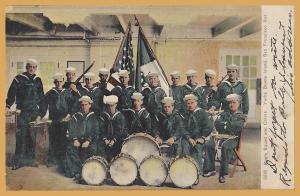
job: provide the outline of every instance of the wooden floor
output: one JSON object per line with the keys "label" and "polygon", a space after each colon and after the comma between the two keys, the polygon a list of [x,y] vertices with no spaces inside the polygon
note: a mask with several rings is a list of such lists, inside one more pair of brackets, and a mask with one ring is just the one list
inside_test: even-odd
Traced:
{"label": "wooden floor", "polygon": [[[92,186],[77,184],[69,178],[67,178],[57,172],[55,167],[48,168],[44,165],[40,165],[36,168],[25,167],[13,171],[10,167],[6,167],[6,178],[7,190],[86,190],[121,189],[135,189],[139,190],[148,189],[179,189],[170,184],[166,184],[161,187],[152,187],[144,186],[141,184],[136,184],[129,186],[118,186],[105,184],[100,186]],[[192,189],[260,189],[260,129],[245,129],[242,149],[241,153],[247,165],[248,171],[244,172],[239,166],[233,178],[226,178],[226,183],[222,184],[218,183],[218,175],[207,178],[200,177],[199,184],[192,187]]]}

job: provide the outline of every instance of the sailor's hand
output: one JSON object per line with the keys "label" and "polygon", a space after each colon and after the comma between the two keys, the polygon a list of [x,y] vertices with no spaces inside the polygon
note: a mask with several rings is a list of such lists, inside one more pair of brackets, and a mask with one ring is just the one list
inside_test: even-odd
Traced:
{"label": "sailor's hand", "polygon": [[89,146],[90,142],[91,141],[86,140],[88,141],[86,141],[82,144],[82,148],[87,148]]}
{"label": "sailor's hand", "polygon": [[218,89],[218,87],[214,86],[213,85],[212,90],[216,92]]}
{"label": "sailor's hand", "polygon": [[104,140],[105,144],[106,145],[107,145],[111,142],[110,141],[106,139]]}
{"label": "sailor's hand", "polygon": [[195,141],[200,144],[204,144],[205,143],[205,139],[203,138],[199,138]]}
{"label": "sailor's hand", "polygon": [[6,113],[6,115],[10,115],[10,108],[6,107],[5,111]]}
{"label": "sailor's hand", "polygon": [[75,147],[80,147],[80,143],[77,139],[73,141],[75,142],[73,143]]}
{"label": "sailor's hand", "polygon": [[108,145],[110,146],[108,147],[112,147],[115,143],[115,141],[113,140],[111,140]]}
{"label": "sailor's hand", "polygon": [[71,120],[71,118],[70,114],[67,114],[66,117],[65,116],[62,120],[62,122],[67,122]]}
{"label": "sailor's hand", "polygon": [[36,125],[37,124],[40,123],[41,119],[40,115],[39,117],[38,115],[36,119],[35,120]]}
{"label": "sailor's hand", "polygon": [[158,144],[162,144],[163,141],[162,140],[158,135],[155,139]]}
{"label": "sailor's hand", "polygon": [[70,87],[72,91],[77,92],[78,92],[77,88],[75,84],[70,84]]}
{"label": "sailor's hand", "polygon": [[190,144],[193,146],[197,145],[196,144],[196,141],[194,139],[190,138],[188,139]]}
{"label": "sailor's hand", "polygon": [[208,111],[209,114],[214,115],[215,113],[215,111],[214,107],[211,107]]}
{"label": "sailor's hand", "polygon": [[174,144],[175,141],[173,137],[171,137],[167,140],[167,144],[170,145]]}

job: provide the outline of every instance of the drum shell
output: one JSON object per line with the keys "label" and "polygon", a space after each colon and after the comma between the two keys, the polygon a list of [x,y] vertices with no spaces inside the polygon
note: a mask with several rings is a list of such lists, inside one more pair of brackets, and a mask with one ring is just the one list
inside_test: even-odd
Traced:
{"label": "drum shell", "polygon": [[13,160],[15,152],[16,146],[16,130],[17,128],[15,122],[15,116],[16,114],[12,115],[7,115],[6,118],[5,130],[6,141],[5,139],[6,145],[6,165],[8,166],[12,166],[13,164]]}
{"label": "drum shell", "polygon": [[[168,174],[168,166],[166,162],[164,160],[162,156],[152,155],[150,155],[145,158],[144,159],[141,163],[139,167],[139,176],[142,181],[147,185],[152,186],[159,186],[165,182],[167,178]],[[165,174],[162,174],[161,179],[158,179],[158,175],[155,175],[157,174],[153,172],[155,168],[154,166],[153,168],[153,163],[151,167],[152,168],[147,168],[152,170],[150,172],[145,174],[145,175],[144,177],[144,172],[141,172],[142,168],[147,164],[147,162],[152,160],[154,159],[158,160],[161,162],[162,166],[165,170]],[[152,178],[156,178],[151,180],[156,182],[154,183],[149,182],[145,177],[151,175],[153,175],[149,177]]]}
{"label": "drum shell", "polygon": [[46,164],[47,162],[49,147],[49,134],[48,132],[49,128],[48,123],[44,123],[37,126],[30,126],[29,131],[30,131],[30,135],[32,139],[34,145],[35,153],[35,161],[38,163],[42,164]]}

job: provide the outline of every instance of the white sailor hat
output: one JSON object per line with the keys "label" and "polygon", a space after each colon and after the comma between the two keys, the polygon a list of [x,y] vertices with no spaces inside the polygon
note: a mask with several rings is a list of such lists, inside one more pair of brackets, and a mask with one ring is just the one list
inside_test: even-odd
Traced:
{"label": "white sailor hat", "polygon": [[89,104],[93,103],[93,102],[89,96],[82,96],[79,100],[79,102],[85,101],[91,103]]}
{"label": "white sailor hat", "polygon": [[180,72],[176,70],[176,71],[171,72],[170,75],[172,77],[180,77]]}
{"label": "white sailor hat", "polygon": [[233,70],[238,70],[238,66],[235,64],[229,64],[231,65],[227,65],[226,67],[227,71],[228,69]]}
{"label": "white sailor hat", "polygon": [[151,72],[146,76],[149,77],[157,76],[160,75],[156,72]]}
{"label": "white sailor hat", "polygon": [[172,105],[175,101],[175,99],[174,101],[172,97],[164,97],[162,101],[160,101],[164,104],[168,103],[172,103]]}
{"label": "white sailor hat", "polygon": [[186,96],[182,99],[185,101],[192,100],[196,100],[197,102],[198,98],[198,97],[193,94],[187,94],[189,95],[184,95]]}
{"label": "white sailor hat", "polygon": [[108,104],[109,105],[118,103],[118,97],[114,95],[110,95],[108,96],[104,96],[103,98],[103,102],[104,104]]}
{"label": "white sailor hat", "polygon": [[89,79],[93,79],[95,76],[95,74],[91,72],[87,72],[89,73],[84,74],[84,77]]}
{"label": "white sailor hat", "polygon": [[99,74],[106,75],[110,74],[109,73],[109,70],[105,68],[100,68],[99,70]]}
{"label": "white sailor hat", "polygon": [[142,93],[137,92],[133,93],[134,94],[130,97],[134,100],[141,100],[145,97],[141,94]]}
{"label": "white sailor hat", "polygon": [[120,70],[118,73],[119,77],[128,77],[129,76],[129,72],[126,70]]}
{"label": "white sailor hat", "polygon": [[208,77],[213,77],[217,74],[216,73],[214,70],[210,69],[206,69],[205,71],[205,75],[210,76]]}
{"label": "white sailor hat", "polygon": [[71,67],[69,67],[64,71],[67,73],[76,73],[76,68],[69,66]]}
{"label": "white sailor hat", "polygon": [[26,60],[26,64],[29,64],[37,66],[38,65],[38,61],[36,59],[30,58]]}
{"label": "white sailor hat", "polygon": [[52,77],[53,80],[64,80],[64,75],[61,73],[55,73]]}
{"label": "white sailor hat", "polygon": [[196,70],[192,69],[191,69],[186,72],[186,76],[195,76],[197,72]]}
{"label": "white sailor hat", "polygon": [[237,100],[239,103],[241,99],[241,96],[237,94],[233,93],[234,94],[230,94],[226,96],[226,101],[230,102],[234,100]]}

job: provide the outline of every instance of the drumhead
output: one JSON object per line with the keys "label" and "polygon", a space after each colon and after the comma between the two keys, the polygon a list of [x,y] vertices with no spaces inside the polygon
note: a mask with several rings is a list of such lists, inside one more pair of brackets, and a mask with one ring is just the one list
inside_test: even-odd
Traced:
{"label": "drumhead", "polygon": [[44,120],[42,121],[41,121],[37,123],[35,121],[29,122],[30,127],[38,128],[47,126],[53,122],[50,120]]}
{"label": "drumhead", "polygon": [[116,184],[121,185],[128,185],[132,183],[136,179],[138,171],[138,169],[135,159],[127,155],[121,154],[113,159],[110,165],[110,172],[111,178]]}
{"label": "drumhead", "polygon": [[159,186],[163,183],[164,183],[167,177],[168,173],[168,169],[167,165],[164,160],[160,156],[156,156],[150,155],[144,159],[140,165],[139,170],[139,174],[141,179],[146,185],[155,186]]}
{"label": "drumhead", "polygon": [[128,137],[124,142],[122,146],[121,152],[125,154],[131,155],[136,161],[138,166],[139,166],[143,159],[148,156],[151,155],[160,155],[159,148],[158,144],[155,142],[154,138],[147,134],[143,133],[137,133],[139,134],[134,134]]}
{"label": "drumhead", "polygon": [[85,182],[89,185],[98,185],[102,183],[106,178],[107,172],[107,164],[104,158],[96,156],[95,156],[85,160],[87,161],[83,164],[82,171],[82,177]]}
{"label": "drumhead", "polygon": [[177,187],[184,188],[192,186],[197,180],[198,182],[199,172],[198,167],[196,162],[193,160],[189,158],[183,157],[184,158],[179,158],[174,160],[171,164],[169,170],[169,174],[172,181]]}
{"label": "drumhead", "polygon": [[219,140],[232,139],[236,138],[237,136],[225,134],[212,134],[212,135],[214,138]]}

